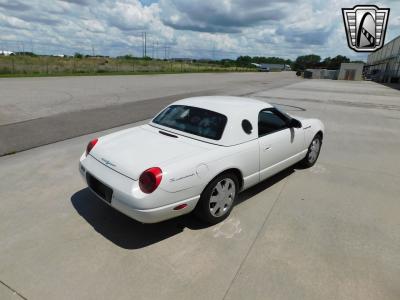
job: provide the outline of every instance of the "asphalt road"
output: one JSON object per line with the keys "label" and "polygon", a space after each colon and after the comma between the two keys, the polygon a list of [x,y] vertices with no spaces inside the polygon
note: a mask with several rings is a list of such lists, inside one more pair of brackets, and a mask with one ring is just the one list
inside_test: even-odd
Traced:
{"label": "asphalt road", "polygon": [[0,79],[0,89],[2,93],[0,101],[0,155],[21,151],[82,135],[143,120],[149,118],[173,101],[187,97],[199,95],[247,95],[262,90],[278,88],[298,81],[293,71],[280,73],[205,73],[195,74],[112,76],[67,77],[41,78],[22,78]]}
{"label": "asphalt road", "polygon": [[190,216],[151,225],[140,224],[111,209],[91,194],[79,176],[77,162],[88,140],[105,132],[83,136],[36,148],[0,158],[0,197],[2,205],[0,212],[0,299],[151,299],[352,299],[399,299],[400,257],[400,160],[399,101],[400,92],[371,82],[347,82],[323,80],[304,80],[281,88],[255,92],[252,97],[275,103],[293,114],[320,118],[326,125],[325,139],[318,163],[311,169],[289,169],[241,194],[232,216],[223,223],[210,227],[204,227]]}

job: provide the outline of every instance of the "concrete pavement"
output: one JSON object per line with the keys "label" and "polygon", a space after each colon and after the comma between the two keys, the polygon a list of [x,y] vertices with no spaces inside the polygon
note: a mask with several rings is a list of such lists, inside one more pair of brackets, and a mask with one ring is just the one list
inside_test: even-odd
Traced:
{"label": "concrete pavement", "polygon": [[1,94],[0,103],[0,125],[16,123],[68,112],[87,110],[121,104],[176,95],[196,93],[207,91],[212,91],[224,93],[242,93],[253,92],[258,88],[272,85],[279,86],[286,81],[292,81],[296,79],[294,72],[267,73],[257,72],[245,72],[243,73],[199,73],[177,74],[108,76],[84,76],[16,78],[0,78],[0,85]]}
{"label": "concrete pavement", "polygon": [[267,90],[281,87],[300,81],[293,72],[284,72],[280,73],[206,73],[196,74],[154,75],[71,77],[41,78],[24,78],[0,79],[0,89],[2,93],[0,101],[0,156],[52,143],[70,138],[135,122],[152,117],[164,107],[177,100],[187,97],[203,95],[245,95],[261,90]]}
{"label": "concrete pavement", "polygon": [[[400,92],[371,83],[312,80],[293,84],[284,88],[255,93],[250,96],[276,103],[291,114],[322,118],[327,128],[319,162],[311,169],[289,169],[243,193],[230,218],[218,225],[206,228],[189,216],[153,225],[140,224],[113,210],[93,196],[86,188],[78,173],[77,162],[88,140],[105,132],[75,138],[0,158],[0,198],[2,202],[0,213],[0,280],[10,288],[0,285],[0,296],[6,299],[13,297],[12,289],[27,299],[272,299],[399,299],[400,257],[400,179],[398,154],[400,150],[399,111],[394,108]],[[376,101],[372,91],[381,89],[385,96]],[[365,95],[353,101],[363,90]]]}

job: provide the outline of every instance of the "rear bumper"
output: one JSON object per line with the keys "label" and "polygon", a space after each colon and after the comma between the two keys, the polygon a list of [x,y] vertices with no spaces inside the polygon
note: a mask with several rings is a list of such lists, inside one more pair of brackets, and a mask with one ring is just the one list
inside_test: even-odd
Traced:
{"label": "rear bumper", "polygon": [[[120,201],[116,198],[111,202],[111,206],[128,216],[140,222],[145,223],[157,223],[169,219],[177,217],[181,215],[186,214],[193,210],[199,199],[199,195],[186,200],[168,205],[151,209],[142,210],[131,207],[125,203]],[[181,204],[187,204],[188,206],[181,210],[174,210],[174,208]]]}
{"label": "rear bumper", "polygon": [[[95,195],[109,205],[124,214],[142,223],[155,223],[159,222],[186,214],[192,211],[195,207],[200,197],[199,195],[195,196],[191,195],[186,191],[184,192],[170,193],[160,189],[149,195],[141,193],[138,189],[137,182],[122,175],[114,171],[93,159],[82,157],[79,166],[79,170],[84,180]],[[89,184],[87,180],[87,173],[112,190],[112,195],[109,199],[105,199],[104,195],[95,191]],[[178,210],[173,209],[181,204],[187,204],[185,208]]]}

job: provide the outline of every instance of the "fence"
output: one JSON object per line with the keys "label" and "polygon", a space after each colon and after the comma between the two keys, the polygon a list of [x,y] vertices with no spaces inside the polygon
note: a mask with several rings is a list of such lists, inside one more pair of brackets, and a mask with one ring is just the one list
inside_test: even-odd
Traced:
{"label": "fence", "polygon": [[[240,55],[236,52],[216,50],[214,46],[210,49],[184,49],[156,41],[149,40],[141,45],[129,45],[122,43],[111,46],[85,44],[69,46],[52,43],[41,43],[30,41],[16,41],[0,40],[0,76],[19,75],[37,75],[78,74],[85,73],[89,74],[112,73],[158,73],[167,72],[171,73],[184,72],[205,72],[254,71],[254,68],[237,67],[235,63],[229,62],[222,63],[215,60],[223,58],[235,58]],[[196,60],[192,57],[203,57],[205,60]]]}
{"label": "fence", "polygon": [[161,42],[154,40],[148,38],[146,43],[142,43],[138,41],[134,44],[130,44],[122,42],[116,43],[112,45],[95,44],[87,43],[66,45],[62,44],[58,44],[53,42],[43,43],[31,41],[18,41],[4,40],[0,39],[0,54],[2,51],[19,52],[31,52],[40,55],[63,55],[72,56],[76,53],[80,53],[84,55],[96,56],[100,55],[113,57],[122,56],[129,54],[136,57],[141,57],[146,56],[155,59],[188,58],[203,58],[213,60],[217,60],[226,58],[235,59],[239,56],[244,55],[251,55],[248,53],[245,54],[233,51],[218,49],[212,44],[209,48],[201,47],[185,48],[165,42]]}

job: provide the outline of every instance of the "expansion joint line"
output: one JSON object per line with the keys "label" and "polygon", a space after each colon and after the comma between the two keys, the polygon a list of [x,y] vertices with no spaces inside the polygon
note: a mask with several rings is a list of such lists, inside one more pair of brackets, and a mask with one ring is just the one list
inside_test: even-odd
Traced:
{"label": "expansion joint line", "polygon": [[266,225],[280,197],[288,181],[290,176],[286,178],[278,195],[274,201],[271,208],[268,213],[258,231],[245,256],[239,266],[227,289],[224,295],[223,300],[227,297],[228,293],[239,274],[242,268],[250,253],[259,237],[261,233],[261,232]]}
{"label": "expansion joint line", "polygon": [[22,299],[26,300],[28,299],[14,289],[5,283],[1,280],[0,279],[0,283],[13,293],[13,294],[18,296]]}

